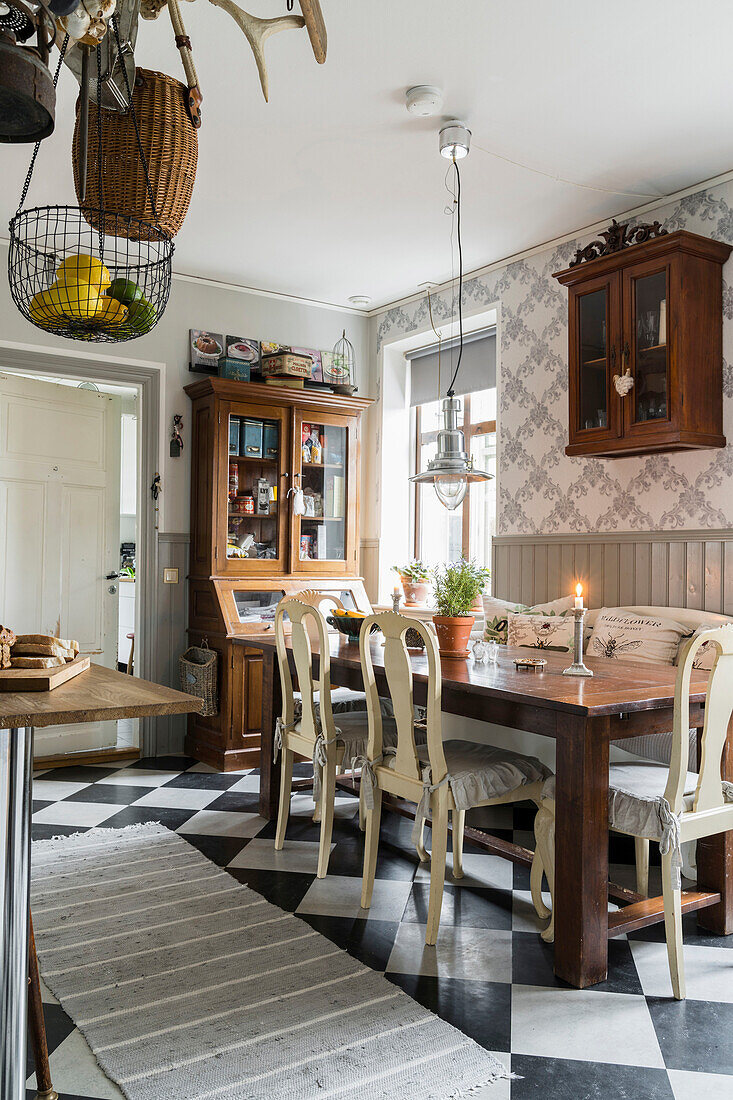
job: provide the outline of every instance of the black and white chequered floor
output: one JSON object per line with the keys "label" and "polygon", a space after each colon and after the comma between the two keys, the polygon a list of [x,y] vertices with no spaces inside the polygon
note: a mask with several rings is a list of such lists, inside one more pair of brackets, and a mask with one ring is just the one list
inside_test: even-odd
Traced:
{"label": "black and white chequered floor", "polygon": [[[117,769],[103,764],[38,772],[34,783],[33,838],[43,839],[96,827],[114,828],[155,820],[176,831],[214,862],[282,908],[291,911],[497,1055],[518,1076],[483,1089],[476,1100],[591,1100],[699,1100],[733,1099],[733,936],[726,939],[697,934],[694,915],[686,920],[687,1001],[672,1001],[661,925],[610,943],[609,980],[589,991],[572,990],[553,977],[551,948],[542,943],[529,897],[528,870],[466,846],[464,879],[447,879],[438,947],[423,946],[430,872],[420,866],[410,840],[410,821],[385,813],[373,905],[368,914],[359,908],[363,846],[352,795],[339,794],[328,878],[316,880],[318,827],[313,824],[310,792],[294,794],[285,849],[274,852],[274,824],[257,817],[258,774],[251,772],[220,774],[188,758],[175,756],[138,761]],[[119,1098],[121,1092],[103,1075],[80,1033],[48,991],[43,989],[53,1080],[62,1100]],[[483,823],[500,835],[532,847],[532,810],[519,806],[484,811]],[[611,852],[614,879],[632,883],[632,852],[616,840]],[[28,1057],[28,1098],[35,1095],[32,1056]]]}

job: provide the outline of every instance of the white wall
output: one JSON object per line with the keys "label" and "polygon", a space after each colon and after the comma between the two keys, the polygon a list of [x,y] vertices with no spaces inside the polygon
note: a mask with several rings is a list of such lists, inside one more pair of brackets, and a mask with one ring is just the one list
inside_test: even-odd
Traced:
{"label": "white wall", "polygon": [[[118,356],[163,363],[160,454],[163,491],[160,498],[160,531],[189,532],[190,480],[190,402],[182,387],[204,376],[188,372],[188,329],[198,328],[259,339],[279,341],[296,346],[326,349],[333,347],[344,328],[355,347],[360,396],[371,396],[367,358],[367,318],[357,314],[174,277],[168,308],[156,328],[145,337],[122,344],[96,345],[100,358]],[[54,337],[33,326],[20,315],[11,299],[7,279],[4,275],[0,280],[0,339],[15,342],[65,350],[80,348],[88,352],[91,346]],[[182,413],[184,420],[184,453],[180,458],[171,460],[168,449],[173,413]],[[0,242],[0,267],[6,268],[7,242]]]}

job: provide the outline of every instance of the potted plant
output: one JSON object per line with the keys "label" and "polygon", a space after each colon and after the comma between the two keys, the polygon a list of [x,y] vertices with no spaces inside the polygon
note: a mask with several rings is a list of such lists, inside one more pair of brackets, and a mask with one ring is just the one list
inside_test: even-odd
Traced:
{"label": "potted plant", "polygon": [[399,575],[402,585],[405,598],[405,606],[413,606],[424,605],[427,601],[430,589],[431,571],[425,563],[418,559],[414,559],[406,565],[392,566],[393,570]]}
{"label": "potted plant", "polygon": [[452,658],[468,657],[467,645],[475,620],[472,610],[477,597],[482,590],[485,579],[474,563],[462,559],[457,562],[448,564],[436,570],[434,584],[436,612],[433,618],[436,629],[441,656]]}
{"label": "potted plant", "polygon": [[479,614],[483,614],[483,607],[482,596],[487,583],[491,576],[491,571],[487,567],[478,565],[473,558],[471,561],[467,563],[474,572],[477,580],[480,586],[472,607],[472,611],[478,612]]}

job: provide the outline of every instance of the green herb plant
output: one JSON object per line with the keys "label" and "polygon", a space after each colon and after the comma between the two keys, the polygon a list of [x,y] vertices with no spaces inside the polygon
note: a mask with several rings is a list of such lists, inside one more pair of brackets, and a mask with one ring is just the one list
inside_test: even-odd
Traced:
{"label": "green herb plant", "polygon": [[437,615],[441,617],[456,618],[471,617],[472,613],[471,609],[476,599],[483,590],[488,571],[472,562],[462,558],[458,561],[437,568],[434,572],[434,596]]}
{"label": "green herb plant", "polygon": [[431,577],[431,571],[427,565],[422,561],[418,559],[414,559],[406,565],[397,565],[392,567],[392,570],[412,583],[426,583],[430,581]]}

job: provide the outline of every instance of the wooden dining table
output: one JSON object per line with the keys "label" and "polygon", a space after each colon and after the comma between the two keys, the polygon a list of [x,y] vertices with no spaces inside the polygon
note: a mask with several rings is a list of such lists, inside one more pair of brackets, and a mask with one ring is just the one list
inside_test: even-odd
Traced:
{"label": "wooden dining table", "polygon": [[[557,976],[577,988],[589,987],[607,978],[608,939],[663,920],[662,898],[648,898],[609,882],[608,839],[609,754],[611,742],[672,729],[676,668],[586,657],[593,678],[562,676],[570,661],[568,654],[542,651],[547,664],[542,672],[519,671],[513,661],[529,651],[501,647],[497,664],[479,664],[472,659],[442,660],[442,712],[541,735],[555,741],[556,769],[556,848],[554,969]],[[683,893],[683,913],[698,911],[698,923],[710,932],[725,935],[733,933],[733,832],[697,841],[697,888]],[[236,640],[263,653],[263,716],[260,776],[260,814],[269,819],[276,817],[279,792],[279,767],[272,764],[275,721],[282,711],[275,638],[263,635]],[[340,635],[329,636],[332,684],[364,690],[358,648]],[[521,863],[530,864],[532,852],[477,829],[466,829],[466,837],[485,849]],[[690,690],[690,728],[702,728],[708,673],[693,674]],[[427,664],[424,653],[411,652],[415,704],[426,702]],[[387,695],[381,634],[371,639],[372,658],[378,689]],[[721,765],[723,778],[733,780],[733,732],[730,727]],[[315,674],[321,663],[317,642],[312,644]],[[609,898],[621,908],[609,912]],[[292,652],[288,643],[289,662],[294,672]]]}
{"label": "wooden dining table", "polygon": [[[51,691],[0,691],[0,911],[0,1100],[22,1100],[26,1094],[26,986],[29,964],[29,912],[33,730],[40,727],[200,711],[201,699],[145,680],[92,664],[88,670]],[[41,1082],[41,1067],[37,1065],[39,1095],[54,1096],[45,1055],[43,1070],[46,1080]],[[30,965],[35,965],[35,955],[31,953]]]}

